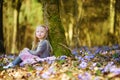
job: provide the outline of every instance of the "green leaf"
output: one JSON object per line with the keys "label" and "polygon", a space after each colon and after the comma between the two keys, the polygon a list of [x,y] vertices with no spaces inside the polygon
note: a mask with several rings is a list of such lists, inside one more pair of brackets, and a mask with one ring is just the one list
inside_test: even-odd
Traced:
{"label": "green leaf", "polygon": [[78,61],[74,61],[73,64],[74,67],[77,67],[79,63]]}
{"label": "green leaf", "polygon": [[58,64],[62,64],[66,61],[64,60],[58,60],[58,62],[57,60]]}
{"label": "green leaf", "polygon": [[95,76],[96,74],[96,76],[100,76],[101,75],[101,71],[100,70],[96,70]]}
{"label": "green leaf", "polygon": [[98,64],[95,66],[100,67],[103,65],[101,63],[96,63]]}
{"label": "green leaf", "polygon": [[118,58],[120,56],[118,55],[120,54],[116,53],[111,56],[114,58]]}
{"label": "green leaf", "polygon": [[69,77],[73,77],[73,75],[71,71],[67,71],[65,72]]}

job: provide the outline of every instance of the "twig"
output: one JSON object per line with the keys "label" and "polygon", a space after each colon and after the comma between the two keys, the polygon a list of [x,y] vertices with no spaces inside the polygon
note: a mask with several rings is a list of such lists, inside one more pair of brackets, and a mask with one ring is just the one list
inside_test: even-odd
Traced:
{"label": "twig", "polygon": [[71,49],[64,44],[60,43],[58,43],[58,44],[71,51],[73,51]]}

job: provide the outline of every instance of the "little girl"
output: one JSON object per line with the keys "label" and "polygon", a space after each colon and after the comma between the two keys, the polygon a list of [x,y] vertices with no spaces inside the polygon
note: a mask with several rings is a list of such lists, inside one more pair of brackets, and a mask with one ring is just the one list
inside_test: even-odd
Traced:
{"label": "little girl", "polygon": [[52,52],[52,48],[48,40],[46,40],[46,39],[48,35],[48,28],[44,26],[38,25],[40,26],[37,26],[35,33],[34,41],[33,42],[32,48],[30,51],[28,48],[24,48],[20,53],[16,59],[12,62],[8,64],[9,65],[2,67],[5,69],[9,68],[14,67],[20,63],[28,59],[33,59],[37,58],[35,59],[41,58],[45,58],[50,56],[50,52]]}

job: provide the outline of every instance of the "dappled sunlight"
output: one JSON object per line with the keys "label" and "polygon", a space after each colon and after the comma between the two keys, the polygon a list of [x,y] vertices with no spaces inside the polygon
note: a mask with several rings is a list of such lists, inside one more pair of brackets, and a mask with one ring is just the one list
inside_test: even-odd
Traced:
{"label": "dappled sunlight", "polygon": [[[119,80],[120,78],[120,0],[0,0],[0,39],[0,80]],[[49,50],[48,53],[49,57],[38,57],[38,54],[33,54],[38,52],[40,56],[43,51],[43,45],[37,45],[37,43],[42,43],[43,39],[49,40],[46,42],[50,42],[51,46],[45,44],[45,51]],[[41,41],[41,38],[36,38],[41,36],[41,33],[35,37],[35,30],[37,25],[44,25],[45,27],[44,32],[39,32],[44,34]],[[23,52],[23,48],[25,52],[32,52],[30,55],[38,58],[29,58],[28,59],[29,55],[23,56],[27,60],[21,60],[17,55]],[[11,62],[16,59],[20,61],[19,65],[15,65]],[[30,50],[34,46],[38,48],[35,48],[36,52]],[[42,51],[38,51],[39,48]],[[48,36],[46,39],[46,35]]]}
{"label": "dappled sunlight", "polygon": [[110,0],[111,4],[110,2],[110,18],[109,16],[110,20],[110,23],[109,21],[110,25],[109,28],[110,26],[110,30],[109,30],[112,35],[114,32],[114,27],[115,21],[114,23],[115,19],[115,7],[114,6],[116,2],[115,0]]}
{"label": "dappled sunlight", "polygon": [[[25,47],[31,47],[31,44],[35,27],[39,24],[44,24],[48,26],[50,30],[49,38],[56,51],[58,47],[57,43],[62,43],[70,47],[83,46],[94,46],[109,45],[118,44],[120,43],[120,39],[119,34],[120,34],[120,30],[119,25],[120,27],[119,19],[120,13],[119,15],[120,10],[119,5],[120,1],[118,0],[102,0],[104,1],[98,0],[99,1],[91,0],[75,0],[67,1],[67,2],[63,0],[57,1],[51,0],[53,1],[41,0],[24,0],[10,1],[4,0],[2,7],[3,7],[2,13],[3,17],[3,19],[1,19],[3,23],[3,31],[4,41],[2,41],[6,50],[6,53],[17,53],[22,49]],[[63,49],[59,50],[58,51],[58,52],[62,50]]]}
{"label": "dappled sunlight", "polygon": [[[42,5],[36,1],[34,0],[24,1],[24,0],[20,2],[15,1],[14,4],[17,3],[15,4],[19,3],[17,4],[21,4],[23,5],[18,5],[19,7],[17,10],[16,7],[17,5],[13,7],[10,6],[14,5],[10,2],[12,1],[6,2],[7,1],[3,2],[8,6],[3,5],[3,12],[7,14],[3,14],[3,22],[4,22],[3,24],[4,28],[3,26],[4,42],[6,44],[4,44],[6,51],[6,53],[18,53],[21,49],[25,47],[29,47],[30,49],[31,45],[33,36],[32,33],[33,35],[33,30],[35,29],[36,25],[44,23],[43,22],[43,16]],[[6,17],[7,16],[9,17]]]}

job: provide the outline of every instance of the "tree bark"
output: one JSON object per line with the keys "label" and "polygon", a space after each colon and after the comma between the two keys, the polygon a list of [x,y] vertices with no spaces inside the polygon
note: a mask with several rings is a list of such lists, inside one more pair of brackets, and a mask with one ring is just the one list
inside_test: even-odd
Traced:
{"label": "tree bark", "polygon": [[13,31],[12,44],[11,53],[15,53],[17,49],[16,43],[16,39],[17,35],[16,37],[17,33],[17,16],[18,14],[16,9],[14,9],[14,22]]}
{"label": "tree bark", "polygon": [[[20,45],[19,42],[20,39],[19,34],[20,33],[19,30],[19,14],[21,6],[22,0],[19,0],[13,3],[15,5],[14,8],[14,19],[13,23],[14,23],[13,29],[13,33],[12,46],[11,51],[12,53],[16,53],[17,52]],[[17,45],[18,42],[18,47]],[[17,34],[18,34],[18,35],[17,36]]]}
{"label": "tree bark", "polygon": [[63,49],[63,46],[58,45],[61,44],[65,44],[66,46],[66,41],[64,33],[64,30],[61,22],[59,10],[59,4],[58,0],[41,0],[43,6],[43,10],[44,22],[45,25],[49,26],[50,30],[49,37],[51,43],[53,47],[54,53],[56,56],[63,55],[63,54],[70,55],[68,50],[67,49]]}
{"label": "tree bark", "polygon": [[0,0],[0,52],[3,52],[1,53],[5,52],[4,47],[4,43],[3,30],[3,0]]}
{"label": "tree bark", "polygon": [[110,0],[110,33],[113,34],[114,33],[115,25],[114,26],[115,22],[115,6],[116,0]]}
{"label": "tree bark", "polygon": [[[20,9],[22,4],[22,0],[18,0],[16,8],[17,12],[17,25],[16,23],[17,27],[17,34],[21,33],[20,32],[19,23],[19,19]],[[18,50],[19,50],[21,46],[21,42],[20,35],[16,35],[17,40],[16,38],[17,42],[16,40],[17,43],[17,46]]]}

